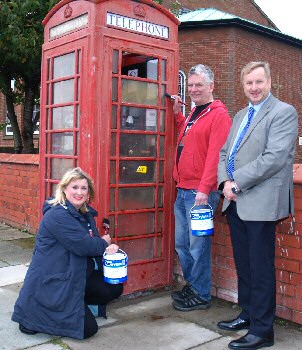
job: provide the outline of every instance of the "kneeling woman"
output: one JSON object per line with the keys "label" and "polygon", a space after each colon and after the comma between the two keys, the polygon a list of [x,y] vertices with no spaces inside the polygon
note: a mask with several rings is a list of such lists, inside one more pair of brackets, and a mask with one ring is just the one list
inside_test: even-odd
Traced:
{"label": "kneeling woman", "polygon": [[79,168],[75,168],[66,172],[57,187],[55,198],[45,202],[43,210],[44,217],[41,222],[31,263],[18,299],[15,305],[12,320],[19,323],[20,331],[27,334],[33,334],[40,332],[60,336],[65,336],[78,339],[83,339],[93,336],[98,330],[97,323],[88,305],[105,305],[110,301],[117,298],[122,294],[123,284],[109,284],[104,282],[103,271],[94,269],[95,263],[105,252],[114,253],[118,251],[118,246],[112,243],[109,234],[100,238],[94,218],[98,214],[88,203],[94,196],[93,182],[89,176]]}

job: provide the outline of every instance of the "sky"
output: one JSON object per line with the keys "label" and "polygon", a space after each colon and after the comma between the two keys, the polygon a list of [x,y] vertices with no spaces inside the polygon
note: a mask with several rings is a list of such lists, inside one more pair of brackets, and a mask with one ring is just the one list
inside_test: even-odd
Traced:
{"label": "sky", "polygon": [[286,34],[293,36],[297,38],[302,39],[302,24],[301,26],[302,18],[302,0],[254,0],[255,2],[262,10],[273,22],[277,26],[279,30]]}

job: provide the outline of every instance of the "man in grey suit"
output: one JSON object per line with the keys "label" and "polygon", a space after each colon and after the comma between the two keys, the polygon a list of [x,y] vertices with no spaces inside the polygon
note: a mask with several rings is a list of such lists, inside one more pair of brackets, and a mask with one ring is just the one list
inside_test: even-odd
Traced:
{"label": "man in grey suit", "polygon": [[222,210],[226,213],[230,228],[238,279],[238,301],[243,311],[233,320],[219,322],[218,327],[225,330],[236,331],[243,329],[249,329],[247,334],[240,338],[229,343],[229,349],[256,349],[272,346],[274,342],[274,332],[273,325],[275,317],[276,303],[275,254],[275,234],[277,221],[294,213],[293,192],[293,166],[296,142],[298,131],[298,116],[294,107],[279,100],[271,94],[271,80],[269,64],[265,62],[251,62],[242,69],[241,78],[245,94],[249,100],[249,107],[238,112],[234,118],[233,125],[226,143],[220,153],[220,161],[218,171],[218,181],[225,197]]}

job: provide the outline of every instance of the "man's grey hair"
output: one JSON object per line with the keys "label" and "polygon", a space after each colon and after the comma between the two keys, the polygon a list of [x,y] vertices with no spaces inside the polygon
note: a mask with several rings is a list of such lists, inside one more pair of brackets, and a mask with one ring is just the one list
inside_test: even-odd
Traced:
{"label": "man's grey hair", "polygon": [[192,67],[190,70],[188,75],[189,77],[195,74],[202,75],[200,74],[204,74],[208,83],[213,83],[214,81],[214,74],[212,70],[207,66],[202,64],[198,64],[198,65]]}

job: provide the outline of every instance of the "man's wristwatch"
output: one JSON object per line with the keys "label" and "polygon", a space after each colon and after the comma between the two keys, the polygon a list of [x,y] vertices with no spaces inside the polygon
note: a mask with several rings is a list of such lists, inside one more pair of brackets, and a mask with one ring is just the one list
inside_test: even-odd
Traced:
{"label": "man's wristwatch", "polygon": [[236,183],[234,182],[233,181],[233,185],[231,189],[234,194],[238,194],[240,191]]}

